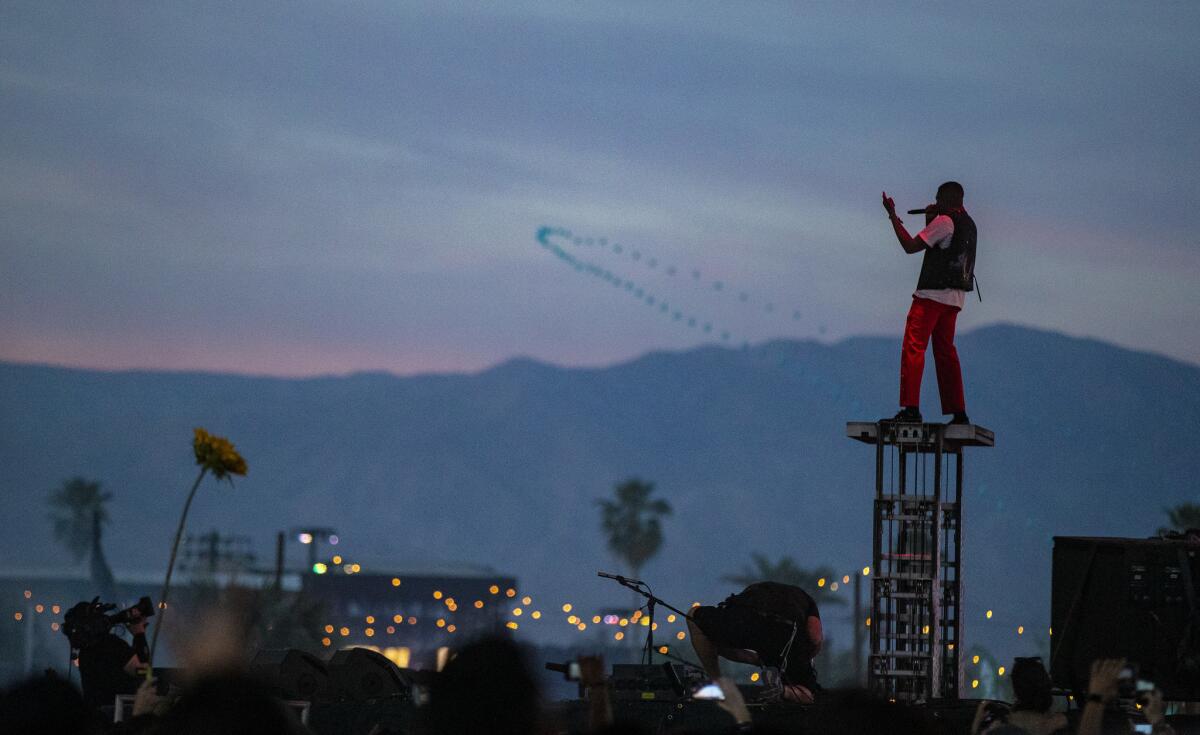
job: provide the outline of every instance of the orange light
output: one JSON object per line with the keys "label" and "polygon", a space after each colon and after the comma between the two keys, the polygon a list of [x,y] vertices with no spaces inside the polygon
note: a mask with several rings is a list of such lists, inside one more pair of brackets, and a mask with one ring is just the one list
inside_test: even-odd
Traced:
{"label": "orange light", "polygon": [[686,638],[686,634],[684,631],[680,631],[676,633],[676,638],[679,640],[683,640]]}
{"label": "orange light", "polygon": [[447,626],[447,631],[453,634],[456,630],[456,626],[453,624],[451,624]]}
{"label": "orange light", "polygon": [[529,596],[524,596],[522,599],[522,604],[525,605],[530,605],[532,601],[531,597]]}
{"label": "orange light", "polygon": [[39,603],[35,607],[35,611],[39,614],[43,612],[45,608],[44,605]]}
{"label": "orange light", "polygon": [[51,609],[52,613],[56,614],[60,614],[61,608],[58,604],[54,604]]}
{"label": "orange light", "polygon": [[14,615],[14,619],[17,621],[21,621],[23,618],[23,614],[20,612],[15,612]]}
{"label": "orange light", "polygon": [[443,599],[443,593],[439,590],[435,590],[432,594],[433,598],[439,600]]}
{"label": "orange light", "polygon": [[842,580],[843,584],[848,584],[850,579],[849,575],[844,575]]}
{"label": "orange light", "polygon": [[436,622],[437,627],[441,628],[445,627],[446,623],[445,619],[439,618]]}
{"label": "orange light", "polygon": [[369,627],[364,630],[367,637],[373,637],[375,633],[374,629]]}
{"label": "orange light", "polygon": [[578,617],[574,615],[570,615],[567,619],[568,624],[576,625],[579,621]]}
{"label": "orange light", "polygon": [[348,636],[350,632],[348,627],[344,627],[340,628],[339,633],[342,637],[344,637]]}
{"label": "orange light", "polygon": [[507,621],[506,627],[513,630],[517,630],[519,627],[518,623],[514,621]]}
{"label": "orange light", "polygon": [[402,615],[396,614],[392,618],[394,623],[399,624],[403,624],[404,619]]}
{"label": "orange light", "polygon": [[760,676],[759,672],[753,672],[750,677],[750,682],[755,682],[759,681],[760,677]]}
{"label": "orange light", "polygon": [[512,610],[512,615],[516,616],[520,616],[524,613],[523,612],[522,608],[518,607]]}
{"label": "orange light", "polygon": [[578,630],[582,631],[586,630],[587,626],[587,624],[583,622],[579,622],[577,626]]}
{"label": "orange light", "polygon": [[410,616],[407,621],[409,625],[415,625],[418,621],[417,617]]}
{"label": "orange light", "polygon": [[625,634],[621,631],[617,631],[614,635],[614,639],[618,641],[624,640],[623,639]]}
{"label": "orange light", "polygon": [[498,586],[493,584],[489,588],[489,592],[494,595],[499,593],[499,588]]}
{"label": "orange light", "polygon": [[670,614],[667,618],[668,623],[675,623],[677,618],[675,614]]}
{"label": "orange light", "polygon": [[571,612],[573,606],[569,603],[562,605],[562,611],[567,613]]}
{"label": "orange light", "polygon": [[664,645],[659,647],[659,653],[664,655],[668,653],[669,649],[668,647]]}
{"label": "orange light", "polygon": [[392,586],[394,587],[398,587],[401,585],[401,581],[398,577],[394,577],[391,581]]}
{"label": "orange light", "polygon": [[25,590],[23,594],[26,599],[31,599],[32,595],[32,594],[31,590]]}
{"label": "orange light", "polygon": [[510,588],[505,591],[505,595],[510,598],[515,597],[517,593],[515,589],[511,588]]}
{"label": "orange light", "polygon": [[368,624],[372,624],[376,621],[375,620],[374,616],[366,616],[365,621]]}
{"label": "orange light", "polygon": [[536,620],[536,619],[540,619],[541,615],[542,615],[540,611],[535,610],[531,613],[531,617]]}
{"label": "orange light", "polygon": [[388,625],[386,629],[387,633],[390,635],[395,633],[395,627],[391,625]]}
{"label": "orange light", "polygon": [[323,637],[321,643],[322,641],[322,645],[327,647],[331,645],[332,642],[330,638],[326,637]]}
{"label": "orange light", "polygon": [[325,625],[324,629],[326,633],[333,633],[334,631],[334,626],[330,625]]}
{"label": "orange light", "polygon": [[592,619],[592,624],[597,624],[601,623],[602,619],[603,618],[599,615],[595,615]]}
{"label": "orange light", "polygon": [[483,601],[481,600],[476,600],[473,604],[476,609],[482,609],[484,605]]}

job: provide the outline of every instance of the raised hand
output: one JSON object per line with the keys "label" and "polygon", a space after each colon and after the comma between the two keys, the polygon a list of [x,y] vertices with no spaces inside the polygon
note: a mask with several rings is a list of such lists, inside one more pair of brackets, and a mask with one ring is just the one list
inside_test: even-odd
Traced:
{"label": "raised hand", "polygon": [[886,192],[882,192],[882,203],[885,210],[888,214],[890,218],[895,216],[895,207],[894,200],[887,196]]}

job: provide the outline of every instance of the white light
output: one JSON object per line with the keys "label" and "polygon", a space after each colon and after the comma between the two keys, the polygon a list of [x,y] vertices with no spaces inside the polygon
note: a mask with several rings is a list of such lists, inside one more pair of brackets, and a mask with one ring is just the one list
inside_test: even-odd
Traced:
{"label": "white light", "polygon": [[337,545],[339,542],[339,537],[336,535],[329,535],[328,542],[332,545]]}
{"label": "white light", "polygon": [[313,541],[313,536],[309,533],[305,532],[298,535],[298,539],[301,544],[311,544]]}

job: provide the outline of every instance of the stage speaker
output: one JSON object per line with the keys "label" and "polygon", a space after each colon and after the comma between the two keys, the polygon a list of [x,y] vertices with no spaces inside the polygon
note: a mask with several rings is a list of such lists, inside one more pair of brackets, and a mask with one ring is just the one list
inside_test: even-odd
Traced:
{"label": "stage speaker", "polygon": [[326,665],[321,659],[309,653],[294,649],[260,650],[251,661],[251,672],[274,689],[277,696],[284,699],[314,702],[327,698],[329,677]]}
{"label": "stage speaker", "polygon": [[400,697],[409,702],[412,698],[412,680],[392,662],[378,652],[364,648],[349,648],[337,652],[329,662],[330,684],[335,696],[340,699],[362,701],[387,697]]}
{"label": "stage speaker", "polygon": [[1054,537],[1051,603],[1051,677],[1056,686],[1081,694],[1086,691],[1092,662],[1098,658],[1124,657],[1138,666],[1139,678],[1153,681],[1168,700],[1200,700],[1200,567],[1196,557],[1200,545],[1178,540]]}

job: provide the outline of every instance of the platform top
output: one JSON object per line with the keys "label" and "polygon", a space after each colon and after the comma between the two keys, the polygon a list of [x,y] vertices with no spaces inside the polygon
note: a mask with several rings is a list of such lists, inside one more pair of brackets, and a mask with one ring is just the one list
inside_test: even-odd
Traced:
{"label": "platform top", "polygon": [[[926,437],[932,437],[938,428],[942,429],[944,442],[951,447],[975,446],[984,447],[994,446],[994,433],[989,429],[973,424],[905,423],[886,421],[897,429],[897,436],[892,440],[887,441],[888,444],[921,444]],[[846,427],[847,437],[869,444],[875,444],[878,425],[873,421],[848,421]]]}

